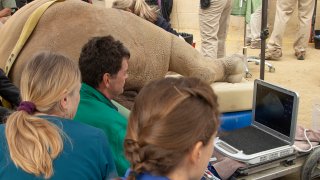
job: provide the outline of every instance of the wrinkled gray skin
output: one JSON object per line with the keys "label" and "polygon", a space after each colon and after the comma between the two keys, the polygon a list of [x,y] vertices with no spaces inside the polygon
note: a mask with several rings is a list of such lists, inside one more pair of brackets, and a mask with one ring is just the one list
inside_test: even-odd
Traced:
{"label": "wrinkled gray skin", "polygon": [[[216,60],[205,58],[196,50],[179,38],[167,32],[147,21],[131,13],[119,10],[100,8],[78,0],[69,0],[54,4],[43,15],[33,33],[19,55],[11,71],[9,76],[18,87],[22,70],[28,60],[38,51],[47,50],[63,54],[77,62],[82,47],[91,37],[111,35],[116,39],[121,40],[131,53],[131,57],[129,61],[129,75],[125,87],[125,92],[137,92],[148,82],[165,76],[168,71],[173,71],[185,76],[194,76],[200,78],[209,83],[217,81],[240,82],[243,71],[242,57],[234,56],[229,58]],[[35,9],[49,0],[38,0],[27,5],[15,13],[4,26],[0,28],[0,67],[3,68],[8,57],[18,39],[24,24],[28,17]]]}

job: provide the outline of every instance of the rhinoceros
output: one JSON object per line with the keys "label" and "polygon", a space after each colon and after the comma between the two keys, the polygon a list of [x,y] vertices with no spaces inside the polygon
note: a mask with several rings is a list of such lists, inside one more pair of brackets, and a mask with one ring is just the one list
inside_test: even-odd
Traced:
{"label": "rhinoceros", "polygon": [[[243,73],[243,59],[239,56],[232,56],[221,59],[212,59],[204,57],[195,49],[178,37],[171,34],[151,23],[129,12],[108,8],[97,7],[79,0],[66,0],[54,4],[45,11],[27,42],[20,53],[9,75],[14,84],[19,85],[22,70],[26,63],[36,52],[44,50],[49,51],[58,52],[78,62],[78,60],[82,46],[92,37],[111,35],[116,39],[121,41],[131,51],[131,57],[129,61],[129,77],[126,82],[125,91],[132,91],[137,92],[148,82],[165,76],[168,71],[175,72],[184,76],[192,76],[197,77],[209,83],[218,81],[237,82],[241,80]],[[0,30],[0,67],[4,68],[6,62],[17,40],[28,17],[34,11],[41,5],[51,0],[35,0],[16,12],[6,23]]]}

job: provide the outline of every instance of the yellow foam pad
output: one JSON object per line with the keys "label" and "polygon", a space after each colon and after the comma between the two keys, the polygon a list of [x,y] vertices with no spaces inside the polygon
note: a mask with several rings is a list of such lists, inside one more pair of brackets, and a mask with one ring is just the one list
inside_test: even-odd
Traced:
{"label": "yellow foam pad", "polygon": [[[253,82],[248,81],[244,79],[239,83],[217,82],[211,84],[211,86],[218,97],[219,108],[220,112],[233,112],[237,111],[252,110],[253,90],[254,86]],[[170,75],[166,75],[166,77],[181,77],[181,75],[177,74],[168,74]]]}
{"label": "yellow foam pad", "polygon": [[220,112],[233,112],[237,111],[252,110],[253,90],[254,86],[253,83],[245,80],[241,81],[243,82],[238,83],[216,82],[212,84],[211,85],[218,97],[219,108]]}

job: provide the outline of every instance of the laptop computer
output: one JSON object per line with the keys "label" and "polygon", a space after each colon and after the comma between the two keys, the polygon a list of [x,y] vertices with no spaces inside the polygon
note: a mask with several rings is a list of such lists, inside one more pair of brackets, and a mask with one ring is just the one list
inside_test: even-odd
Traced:
{"label": "laptop computer", "polygon": [[297,93],[281,87],[265,82],[266,81],[256,79],[254,82],[254,89],[252,115],[252,122],[250,126],[232,131],[215,139],[214,145],[216,150],[225,155],[233,159],[249,164],[256,164],[285,157],[293,154],[295,151],[292,146],[294,142],[297,119],[298,103],[299,99]]}

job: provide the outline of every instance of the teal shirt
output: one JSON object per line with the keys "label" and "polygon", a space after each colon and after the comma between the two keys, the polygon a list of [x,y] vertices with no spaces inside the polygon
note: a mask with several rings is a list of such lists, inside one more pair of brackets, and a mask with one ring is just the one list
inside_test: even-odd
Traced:
{"label": "teal shirt", "polygon": [[[39,116],[48,120],[60,128],[66,136],[65,136],[63,144],[63,150],[53,162],[54,174],[50,179],[55,180],[66,180],[70,179],[85,180],[95,180],[110,179],[118,176],[117,174],[111,151],[105,135],[101,130],[78,122],[53,116]],[[27,173],[20,168],[17,168],[11,160],[5,135],[5,125],[1,124],[0,129],[0,179],[17,180],[28,180],[43,179],[42,177],[38,177],[32,174]]]}
{"label": "teal shirt", "polygon": [[110,143],[114,158],[116,166],[119,176],[123,176],[129,167],[129,163],[126,159],[124,153],[124,149],[123,144],[126,133],[127,123],[127,119],[122,115],[118,112],[118,108],[108,99],[96,89],[82,82],[82,86],[80,92],[80,101],[76,115],[74,119],[75,121],[79,121],[93,126],[102,129],[105,133]]}

